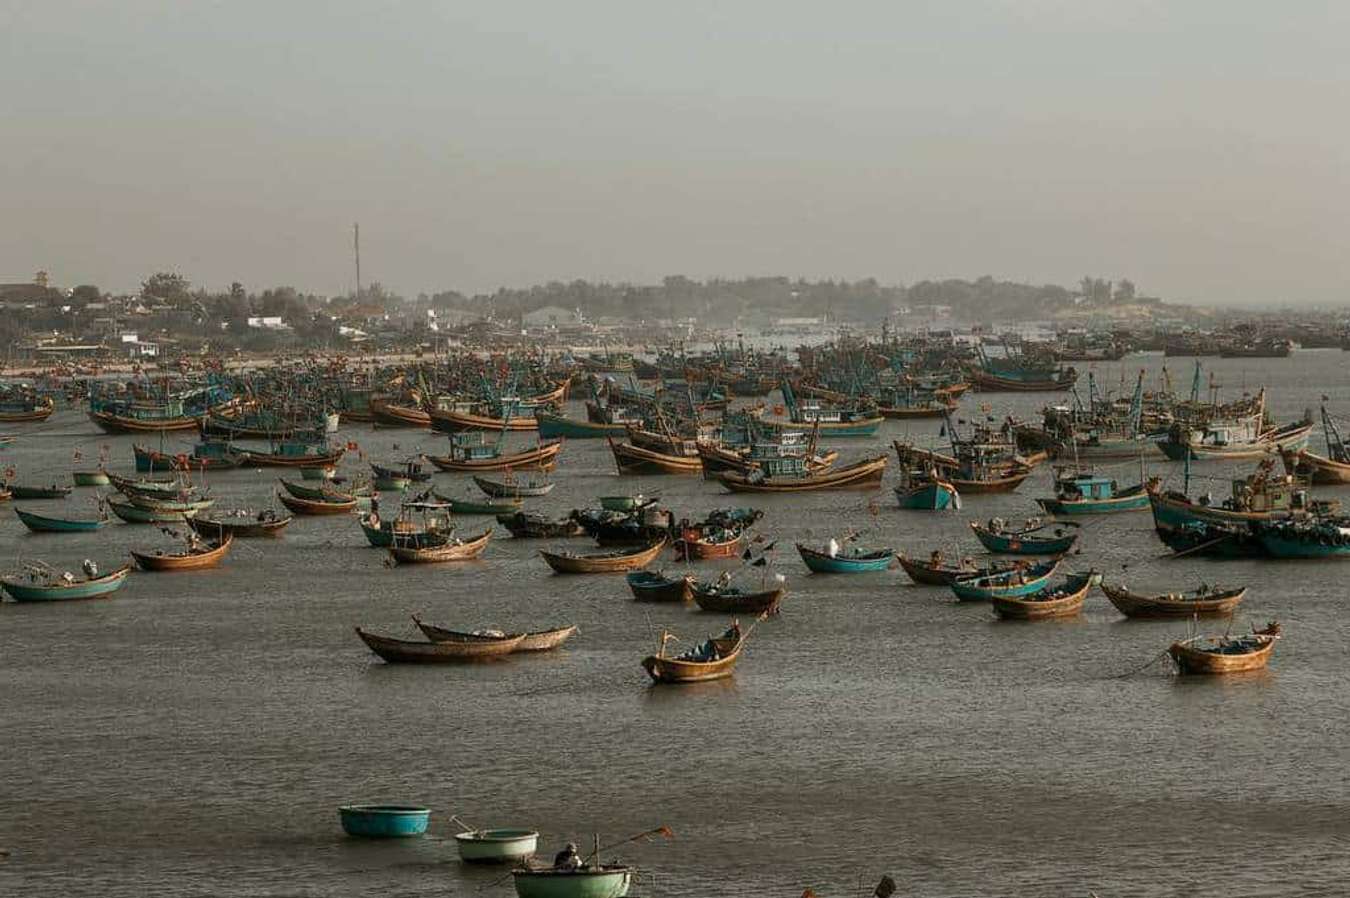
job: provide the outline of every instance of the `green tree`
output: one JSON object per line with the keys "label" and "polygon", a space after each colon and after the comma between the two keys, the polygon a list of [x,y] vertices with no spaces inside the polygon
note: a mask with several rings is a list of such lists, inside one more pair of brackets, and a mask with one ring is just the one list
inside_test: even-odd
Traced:
{"label": "green tree", "polygon": [[156,299],[173,304],[184,302],[189,298],[190,282],[181,275],[171,272],[156,272],[141,284],[141,294],[146,297]]}
{"label": "green tree", "polygon": [[70,298],[73,303],[79,305],[86,305],[92,302],[97,302],[101,300],[102,294],[100,290],[96,285],[77,285],[71,292]]}

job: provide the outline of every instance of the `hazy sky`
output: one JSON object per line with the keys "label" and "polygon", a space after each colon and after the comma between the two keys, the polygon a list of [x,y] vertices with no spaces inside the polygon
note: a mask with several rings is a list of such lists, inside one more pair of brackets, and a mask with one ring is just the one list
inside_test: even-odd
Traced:
{"label": "hazy sky", "polygon": [[1143,290],[1190,302],[1346,301],[1350,4],[1344,2],[1039,0],[832,3],[771,0],[564,2],[257,2],[0,0],[0,281],[25,279],[45,267],[56,282],[128,290],[154,269],[176,269],[206,287],[291,285],[331,295],[351,287],[351,222],[362,223],[363,275],[410,295],[451,287],[473,292],[567,278],[651,281],[673,272],[695,277],[770,274],[905,281],[978,274],[1071,284],[1084,274],[1133,278]]}

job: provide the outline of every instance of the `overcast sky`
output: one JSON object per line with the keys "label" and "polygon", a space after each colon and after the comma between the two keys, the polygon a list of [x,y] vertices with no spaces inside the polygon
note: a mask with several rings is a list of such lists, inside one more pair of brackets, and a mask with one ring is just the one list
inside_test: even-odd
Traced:
{"label": "overcast sky", "polygon": [[331,295],[351,288],[351,223],[362,225],[363,276],[409,295],[449,288],[473,291],[575,278],[651,281],[675,272],[695,278],[760,274],[897,281],[981,275],[1071,284],[1084,274],[1133,278],[1142,290],[1189,302],[1344,302],[1347,298],[1347,148],[1350,136],[1350,4],[1232,0],[1024,0],[796,3],[791,0],[342,2],[0,0],[0,281],[25,280],[44,267],[58,284],[130,289],[152,270],[174,269],[206,287],[288,285]]}

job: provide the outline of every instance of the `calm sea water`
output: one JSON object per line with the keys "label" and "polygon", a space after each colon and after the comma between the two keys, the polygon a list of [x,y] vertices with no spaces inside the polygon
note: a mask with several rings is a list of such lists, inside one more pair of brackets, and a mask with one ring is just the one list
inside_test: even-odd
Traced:
{"label": "calm sea water", "polygon": [[[887,485],[879,494],[829,493],[745,500],[695,478],[617,479],[604,443],[575,440],[565,448],[554,494],[534,504],[557,514],[612,491],[655,490],[680,514],[754,501],[791,591],[781,616],[759,625],[733,680],[687,688],[649,688],[639,662],[665,627],[692,641],[717,631],[726,620],[687,609],[634,604],[620,577],[556,577],[536,555],[541,542],[496,539],[480,564],[388,569],[351,518],[297,520],[280,542],[241,541],[218,572],[136,575],[112,601],[43,606],[0,605],[0,850],[2,895],[513,895],[498,871],[463,868],[456,859],[450,812],[478,826],[531,826],[543,832],[543,851],[599,833],[606,843],[666,823],[677,837],[613,852],[645,869],[638,895],[853,895],[888,871],[908,896],[1248,896],[1343,894],[1350,877],[1350,704],[1345,565],[1164,560],[1146,512],[1089,522],[1078,563],[1145,590],[1219,582],[1251,585],[1236,627],[1277,617],[1287,630],[1267,674],[1243,679],[1179,680],[1161,663],[1121,678],[1158,655],[1187,624],[1126,622],[1096,593],[1079,620],[1025,625],[996,622],[988,607],[956,604],[945,590],[912,586],[901,570],[850,577],[809,576],[791,546],[861,528],[864,542],[914,552],[976,550],[968,519],[1030,515],[1050,484],[1048,467],[1009,497],[968,497],[963,514],[900,512]],[[427,668],[384,666],[355,639],[353,625],[412,636],[411,613],[450,627],[534,628],[575,621],[582,633],[561,653],[494,664]],[[1228,394],[1267,383],[1277,420],[1293,419],[1326,392],[1338,412],[1350,410],[1344,355],[1323,350],[1280,360],[1208,361]],[[109,445],[114,470],[131,470],[131,438],[101,436],[79,410],[64,410],[1,452],[26,481],[63,475]],[[98,535],[32,536],[5,512],[0,551],[8,561],[39,558],[71,568],[88,556],[111,568],[129,548],[159,544],[157,529],[113,523]],[[390,845],[344,839],[335,810],[346,801],[422,802],[436,809],[431,838]],[[443,447],[443,436],[355,427],[342,433],[377,461]],[[276,472],[242,470],[211,477],[222,504],[263,502],[274,490]],[[1034,414],[1047,396],[969,395],[962,414]],[[890,423],[874,443],[838,442],[846,461],[905,435],[937,440],[937,425]],[[1162,365],[1158,355],[1097,367],[1109,385]],[[441,491],[472,494],[467,476],[439,474]],[[1232,469],[1197,463],[1219,495]],[[1172,359],[1178,390],[1189,384],[1188,362]],[[1152,467],[1180,483],[1180,466],[1159,460]],[[68,509],[89,510],[89,490],[78,490]]]}

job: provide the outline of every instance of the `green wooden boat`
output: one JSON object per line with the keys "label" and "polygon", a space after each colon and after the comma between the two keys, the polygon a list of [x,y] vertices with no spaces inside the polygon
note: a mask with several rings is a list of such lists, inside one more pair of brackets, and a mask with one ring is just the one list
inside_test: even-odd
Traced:
{"label": "green wooden boat", "polygon": [[648,497],[642,494],[626,495],[602,496],[598,498],[602,508],[609,511],[619,511],[624,512],[637,510],[657,501],[657,496]]}
{"label": "green wooden boat", "polygon": [[575,439],[600,438],[623,435],[626,431],[626,424],[608,424],[583,421],[541,411],[535,413],[540,440],[555,438],[570,438]]}
{"label": "green wooden boat", "polygon": [[107,523],[107,517],[91,520],[77,520],[58,518],[35,514],[16,507],[15,512],[19,519],[32,532],[88,532],[100,529]]}
{"label": "green wooden boat", "polygon": [[376,490],[387,491],[393,491],[404,492],[410,487],[412,482],[409,478],[397,476],[377,476],[374,482]]}
{"label": "green wooden boat", "polygon": [[73,471],[72,478],[74,485],[78,487],[101,486],[107,486],[112,484],[107,472],[101,469],[90,471]]}
{"label": "green wooden boat", "polygon": [[14,499],[21,500],[44,500],[65,498],[72,492],[72,488],[55,485],[44,487],[39,487],[10,484],[6,487]]}
{"label": "green wooden boat", "polygon": [[332,480],[336,475],[336,468],[329,466],[303,466],[299,469],[304,480]]}
{"label": "green wooden boat", "polygon": [[35,602],[97,598],[110,594],[121,588],[131,570],[131,565],[125,565],[109,573],[68,582],[55,575],[41,579],[18,577],[0,579],[0,588],[16,602]]}
{"label": "green wooden boat", "polygon": [[469,515],[485,515],[512,514],[520,509],[523,505],[523,500],[518,498],[490,499],[481,500],[473,499],[458,499],[444,496],[435,492],[434,497],[439,501],[448,504],[454,514]]}
{"label": "green wooden boat", "polygon": [[171,510],[160,508],[138,506],[128,501],[115,499],[108,499],[108,506],[114,515],[126,522],[143,524],[158,523],[183,522],[190,516],[195,515],[196,511]]}

